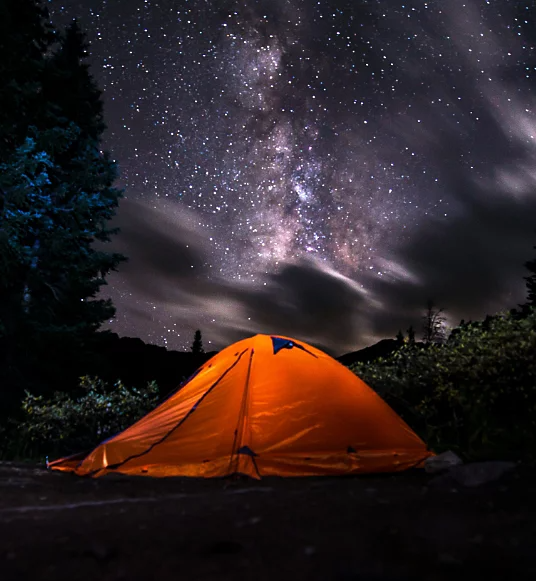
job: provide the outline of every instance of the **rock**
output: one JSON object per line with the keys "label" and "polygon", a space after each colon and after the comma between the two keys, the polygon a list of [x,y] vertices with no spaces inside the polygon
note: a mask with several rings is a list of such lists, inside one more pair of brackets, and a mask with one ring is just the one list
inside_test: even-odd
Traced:
{"label": "rock", "polygon": [[424,467],[426,472],[432,474],[442,472],[451,468],[454,466],[462,465],[463,463],[461,459],[452,451],[448,451],[441,454],[427,458],[424,463]]}
{"label": "rock", "polygon": [[[429,485],[433,487],[447,488],[457,484],[466,487],[474,487],[497,480],[505,474],[515,468],[516,464],[512,462],[489,461],[453,466],[445,473],[439,475],[430,481]],[[456,488],[452,488],[451,492],[457,492]]]}
{"label": "rock", "polygon": [[449,472],[450,476],[458,483],[464,486],[469,487],[477,486],[500,479],[505,474],[516,468],[516,463],[512,462],[496,461],[489,461],[485,462],[481,462],[452,467]]}

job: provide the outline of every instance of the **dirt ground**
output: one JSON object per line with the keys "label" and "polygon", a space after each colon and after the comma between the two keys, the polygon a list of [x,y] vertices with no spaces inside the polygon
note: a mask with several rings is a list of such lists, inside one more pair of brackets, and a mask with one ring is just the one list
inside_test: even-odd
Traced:
{"label": "dirt ground", "polygon": [[450,482],[434,483],[431,476],[416,470],[396,475],[337,478],[271,479],[245,481],[109,477],[93,480],[52,472],[33,466],[2,463],[0,467],[0,580],[107,580],[118,579],[193,580],[271,580],[374,581],[487,579],[536,580],[536,471],[517,470],[492,483],[470,489]]}

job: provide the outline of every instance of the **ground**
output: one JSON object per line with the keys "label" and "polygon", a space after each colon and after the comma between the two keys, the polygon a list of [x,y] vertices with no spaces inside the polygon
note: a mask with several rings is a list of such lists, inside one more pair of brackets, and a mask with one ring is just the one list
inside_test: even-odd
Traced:
{"label": "ground", "polygon": [[4,463],[0,465],[0,579],[4,581],[32,579],[108,581],[113,579],[198,580],[245,580],[380,581],[469,579],[536,579],[536,496],[536,471],[519,469],[492,483],[470,488],[450,482],[438,482],[420,469],[395,475],[335,478],[272,479],[248,481],[107,477],[93,480],[44,470],[35,466]]}

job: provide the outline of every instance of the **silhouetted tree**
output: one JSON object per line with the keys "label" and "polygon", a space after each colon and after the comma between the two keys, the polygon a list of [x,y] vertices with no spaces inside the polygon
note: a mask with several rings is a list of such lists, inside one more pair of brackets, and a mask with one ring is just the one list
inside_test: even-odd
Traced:
{"label": "silhouetted tree", "polygon": [[204,350],[202,340],[202,335],[200,330],[196,330],[194,334],[194,339],[191,348],[192,353],[196,354],[200,354],[204,353]]}
{"label": "silhouetted tree", "polygon": [[425,344],[436,343],[444,342],[446,332],[445,323],[446,319],[443,314],[444,309],[436,307],[431,299],[427,303],[426,312],[423,318],[423,340]]}
{"label": "silhouetted tree", "polygon": [[36,125],[37,117],[43,118],[47,105],[43,100],[42,91],[45,69],[45,56],[56,40],[56,34],[50,23],[47,9],[38,0],[1,0],[0,5],[0,87],[0,160],[5,161],[7,155],[11,154],[17,147],[21,146],[28,135],[28,126]]}
{"label": "silhouetted tree", "polygon": [[410,344],[414,344],[415,342],[415,331],[412,325],[407,329],[408,339],[408,343]]}
{"label": "silhouetted tree", "polygon": [[101,149],[101,139],[104,128],[101,95],[84,61],[87,54],[84,36],[75,21],[64,33],[56,33],[49,24],[46,11],[38,0],[3,0],[0,4],[0,109],[0,385],[31,389],[30,376],[39,386],[54,385],[54,374],[65,373],[66,366],[81,356],[84,344],[103,322],[114,316],[115,310],[110,300],[96,298],[100,289],[105,283],[105,276],[125,258],[121,255],[105,252],[102,245],[117,231],[107,227],[123,193],[112,186],[117,176],[115,163]]}
{"label": "silhouetted tree", "polygon": [[[530,273],[531,274],[523,279],[526,281],[527,295],[527,301],[526,305],[536,307],[536,259],[525,262],[525,266]],[[533,248],[536,249],[536,247]]]}
{"label": "silhouetted tree", "polygon": [[396,336],[396,339],[399,344],[403,344],[405,340],[404,333],[401,331],[403,330],[399,330]]}

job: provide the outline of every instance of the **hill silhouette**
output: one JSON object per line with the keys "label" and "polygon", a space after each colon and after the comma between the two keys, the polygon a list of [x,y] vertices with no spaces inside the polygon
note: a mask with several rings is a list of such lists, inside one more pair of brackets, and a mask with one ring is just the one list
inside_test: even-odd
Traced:
{"label": "hill silhouette", "polygon": [[144,388],[149,381],[156,381],[162,397],[166,396],[175,389],[209,359],[216,354],[216,351],[204,353],[181,352],[169,350],[164,347],[146,343],[139,338],[123,337],[111,332],[98,333],[98,337],[91,346],[93,360],[86,368],[86,375],[95,375],[108,382],[114,382],[120,379],[128,387]]}
{"label": "hill silhouette", "polygon": [[[144,388],[149,381],[155,381],[159,387],[161,396],[165,397],[176,388],[217,352],[197,353],[169,350],[165,347],[147,343],[138,338],[122,337],[109,331],[100,333],[91,347],[92,359],[83,372],[88,375],[95,375],[108,382],[114,382],[120,379],[128,387]],[[378,358],[387,356],[401,345],[396,339],[383,339],[377,343],[359,350],[341,355],[335,359],[347,367],[359,362],[371,362]]]}
{"label": "hill silhouette", "polygon": [[341,355],[335,359],[346,366],[350,366],[356,363],[367,363],[379,358],[380,357],[386,357],[400,347],[400,343],[395,339],[383,339],[377,343],[359,350]]}

